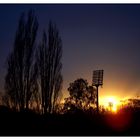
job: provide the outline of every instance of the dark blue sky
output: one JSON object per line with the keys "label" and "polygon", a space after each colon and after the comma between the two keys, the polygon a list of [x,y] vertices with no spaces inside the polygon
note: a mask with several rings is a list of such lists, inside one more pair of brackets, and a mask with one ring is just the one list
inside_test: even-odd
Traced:
{"label": "dark blue sky", "polygon": [[88,5],[83,4],[81,5],[60,5],[62,4],[54,5],[13,5],[2,5],[1,3],[0,8],[0,77],[0,89],[2,90],[4,85],[5,67],[6,58],[12,49],[16,30],[19,18],[22,12],[26,12],[31,9],[34,9],[39,21],[39,26],[37,43],[39,42],[43,29],[47,29],[48,22],[50,19],[56,23],[60,33],[63,43],[63,69],[64,85],[63,92],[66,94],[69,83],[80,77],[87,79],[90,84],[92,79],[92,71],[96,69],[104,69],[105,74],[104,77],[104,84],[103,89],[100,90],[100,95],[103,96],[111,95],[114,96],[119,96],[122,98],[129,96],[135,96],[140,93],[140,5],[96,5],[92,4]]}

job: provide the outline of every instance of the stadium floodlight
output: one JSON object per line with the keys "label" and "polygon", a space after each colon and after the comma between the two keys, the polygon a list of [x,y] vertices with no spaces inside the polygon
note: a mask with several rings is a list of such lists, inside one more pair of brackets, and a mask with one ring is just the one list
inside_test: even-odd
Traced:
{"label": "stadium floodlight", "polygon": [[104,70],[97,70],[93,71],[93,74],[92,85],[96,87],[97,91],[97,99],[96,104],[97,108],[97,112],[99,112],[99,103],[98,92],[98,88],[99,86],[103,86],[103,78]]}
{"label": "stadium floodlight", "polygon": [[102,86],[103,84],[103,72],[105,71],[101,70],[96,70],[94,71],[93,72],[93,82],[92,80],[93,84],[92,82],[93,86]]}

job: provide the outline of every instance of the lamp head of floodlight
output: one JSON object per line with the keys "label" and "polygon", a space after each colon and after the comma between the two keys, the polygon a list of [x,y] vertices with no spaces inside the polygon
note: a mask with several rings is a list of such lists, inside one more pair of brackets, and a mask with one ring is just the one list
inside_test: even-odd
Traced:
{"label": "lamp head of floodlight", "polygon": [[93,73],[92,85],[95,86],[103,86],[103,76],[104,70],[94,70]]}

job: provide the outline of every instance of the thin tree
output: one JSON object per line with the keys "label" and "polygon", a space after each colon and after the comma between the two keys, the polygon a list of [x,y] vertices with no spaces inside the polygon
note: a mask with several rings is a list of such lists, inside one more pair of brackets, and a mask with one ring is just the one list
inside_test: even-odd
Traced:
{"label": "thin tree", "polygon": [[39,82],[41,94],[41,99],[42,109],[42,113],[44,113],[45,105],[45,96],[48,96],[46,92],[46,88],[45,84],[46,80],[44,79],[46,79],[47,63],[47,37],[45,31],[43,34],[42,40],[39,46],[37,54],[37,59],[39,71]]}
{"label": "thin tree", "polygon": [[57,100],[61,92],[62,86],[62,76],[61,72],[62,66],[61,60],[62,56],[62,42],[57,29],[55,25],[50,22],[49,25],[48,32],[47,36],[45,32],[44,31],[42,42],[39,47],[38,62],[39,66],[40,78],[40,84],[42,99],[42,108],[44,111],[45,112],[49,112],[49,113],[53,111],[55,107]]}
{"label": "thin tree", "polygon": [[27,108],[28,110],[29,101],[33,93],[34,94],[38,88],[37,87],[37,81],[36,83],[37,77],[37,64],[34,63],[34,54],[36,35],[37,35],[38,23],[33,11],[31,9],[28,13],[27,19],[25,19],[25,14],[22,14],[19,21],[18,28],[16,33],[13,51],[10,53],[7,62],[7,73],[5,79],[5,87],[6,93],[10,96],[11,102],[15,105],[13,106],[20,109]]}

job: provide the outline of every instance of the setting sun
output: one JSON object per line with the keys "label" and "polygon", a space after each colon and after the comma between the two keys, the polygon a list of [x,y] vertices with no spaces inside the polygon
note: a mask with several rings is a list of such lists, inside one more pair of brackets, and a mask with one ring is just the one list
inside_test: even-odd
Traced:
{"label": "setting sun", "polygon": [[104,97],[100,99],[100,104],[104,106],[104,107],[110,111],[115,112],[116,112],[119,105],[119,99],[117,97],[113,96],[106,96],[108,97]]}

